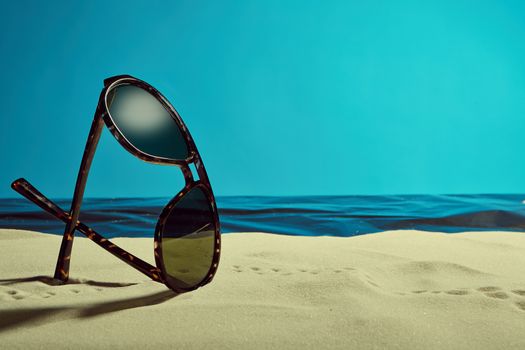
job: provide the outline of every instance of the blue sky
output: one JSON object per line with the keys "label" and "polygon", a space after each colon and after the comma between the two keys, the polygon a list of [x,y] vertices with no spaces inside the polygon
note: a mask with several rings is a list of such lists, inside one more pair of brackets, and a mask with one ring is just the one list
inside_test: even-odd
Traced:
{"label": "blue sky", "polygon": [[[131,74],[156,86],[179,111],[193,135],[209,173],[216,195],[314,195],[430,193],[525,193],[525,3],[517,1],[321,1],[238,1],[232,2],[120,1],[48,2],[32,1],[7,3],[0,14],[0,33],[2,82],[0,100],[4,110],[0,117],[0,198],[17,196],[8,186],[13,179],[24,176],[49,197],[71,197],[85,141],[104,77],[120,74]],[[85,194],[92,197],[147,196],[172,196],[179,190],[183,179],[177,168],[147,164],[128,154],[106,130],[97,151]]]}

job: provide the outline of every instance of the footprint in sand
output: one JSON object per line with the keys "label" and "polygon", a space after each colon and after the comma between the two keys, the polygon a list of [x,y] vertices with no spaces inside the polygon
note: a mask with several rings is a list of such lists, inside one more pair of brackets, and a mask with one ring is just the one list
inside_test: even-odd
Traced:
{"label": "footprint in sand", "polygon": [[456,295],[461,296],[469,294],[469,291],[467,290],[462,290],[456,289],[458,290],[449,290],[444,292],[451,295]]}
{"label": "footprint in sand", "polygon": [[42,297],[45,298],[49,298],[56,295],[56,293],[51,291],[47,291],[47,293],[46,291]]}
{"label": "footprint in sand", "polygon": [[[476,289],[476,291],[483,293],[487,297],[495,299],[504,300],[509,299],[511,296],[501,288],[496,286],[484,286]],[[455,289],[453,290],[444,291],[444,293],[451,295],[456,295],[458,296],[470,294],[469,290],[463,289]],[[521,289],[516,289],[509,291],[519,297],[525,297],[525,290]],[[521,300],[513,303],[520,310],[525,312],[525,300]],[[423,290],[415,290],[411,293],[417,294],[421,294],[427,291]],[[430,292],[436,294],[442,292],[435,290]],[[396,294],[401,294],[400,292]]]}
{"label": "footprint in sand", "polygon": [[[512,292],[512,293],[520,297],[525,297],[525,290],[519,289],[515,289],[510,291]],[[515,302],[515,304],[521,311],[525,311],[525,301],[522,300],[520,301]]]}
{"label": "footprint in sand", "polygon": [[25,298],[27,295],[16,290],[7,290],[5,294],[7,294],[8,297],[9,295],[12,299],[19,300],[25,299]]}
{"label": "footprint in sand", "polygon": [[501,299],[508,299],[509,297],[509,295],[504,292],[500,291],[496,292],[491,292],[485,293],[485,295],[492,298]]}
{"label": "footprint in sand", "polygon": [[260,275],[262,275],[265,273],[261,271],[261,268],[257,267],[253,266],[255,267],[250,267],[251,270]]}
{"label": "footprint in sand", "polygon": [[515,304],[520,310],[525,311],[525,301],[519,301],[515,303]]}
{"label": "footprint in sand", "polygon": [[485,287],[481,287],[477,289],[478,291],[483,292],[495,292],[501,290],[501,288],[494,286],[487,286]]}
{"label": "footprint in sand", "polygon": [[500,287],[492,286],[484,286],[486,287],[481,287],[476,290],[484,293],[485,296],[497,299],[508,299],[509,295],[506,293],[502,291]]}

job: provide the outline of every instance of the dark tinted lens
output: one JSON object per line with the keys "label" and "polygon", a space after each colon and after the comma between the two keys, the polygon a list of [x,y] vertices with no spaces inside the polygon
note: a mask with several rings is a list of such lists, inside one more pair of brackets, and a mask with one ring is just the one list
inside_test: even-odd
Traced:
{"label": "dark tinted lens", "polygon": [[131,144],[141,151],[153,156],[179,160],[188,158],[188,148],[186,142],[178,125],[158,99],[147,91],[134,85],[119,85],[111,90],[108,94],[107,100],[107,104],[110,115],[119,130]]}
{"label": "dark tinted lens", "polygon": [[214,216],[207,198],[203,191],[200,187],[195,187],[181,199],[171,211],[161,234],[161,240],[162,258],[169,284],[181,288],[190,288],[196,285],[204,279],[212,263],[215,244],[215,225]]}

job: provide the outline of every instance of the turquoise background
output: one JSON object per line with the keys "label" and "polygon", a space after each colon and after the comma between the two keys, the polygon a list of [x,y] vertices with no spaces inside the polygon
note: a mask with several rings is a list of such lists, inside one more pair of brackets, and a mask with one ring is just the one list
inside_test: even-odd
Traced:
{"label": "turquoise background", "polygon": [[[162,91],[182,115],[200,150],[217,195],[272,195],[442,193],[525,193],[525,2],[519,1],[281,1],[146,1],[76,1],[23,1],[4,4],[0,13],[1,74],[0,155],[0,197],[16,197],[8,185],[16,177],[25,177],[50,197],[71,197],[85,141],[104,77],[126,73],[144,79]],[[106,130],[98,148],[85,196],[173,196],[180,188],[183,179],[177,168],[147,164],[126,153]]]}

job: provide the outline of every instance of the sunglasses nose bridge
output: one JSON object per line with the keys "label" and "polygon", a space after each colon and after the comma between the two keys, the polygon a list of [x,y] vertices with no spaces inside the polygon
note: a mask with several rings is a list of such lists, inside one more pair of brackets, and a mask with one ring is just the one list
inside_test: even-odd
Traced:
{"label": "sunglasses nose bridge", "polygon": [[180,167],[183,173],[183,174],[185,181],[185,187],[189,187],[194,181],[193,175],[191,169],[190,169],[188,164],[185,164]]}

